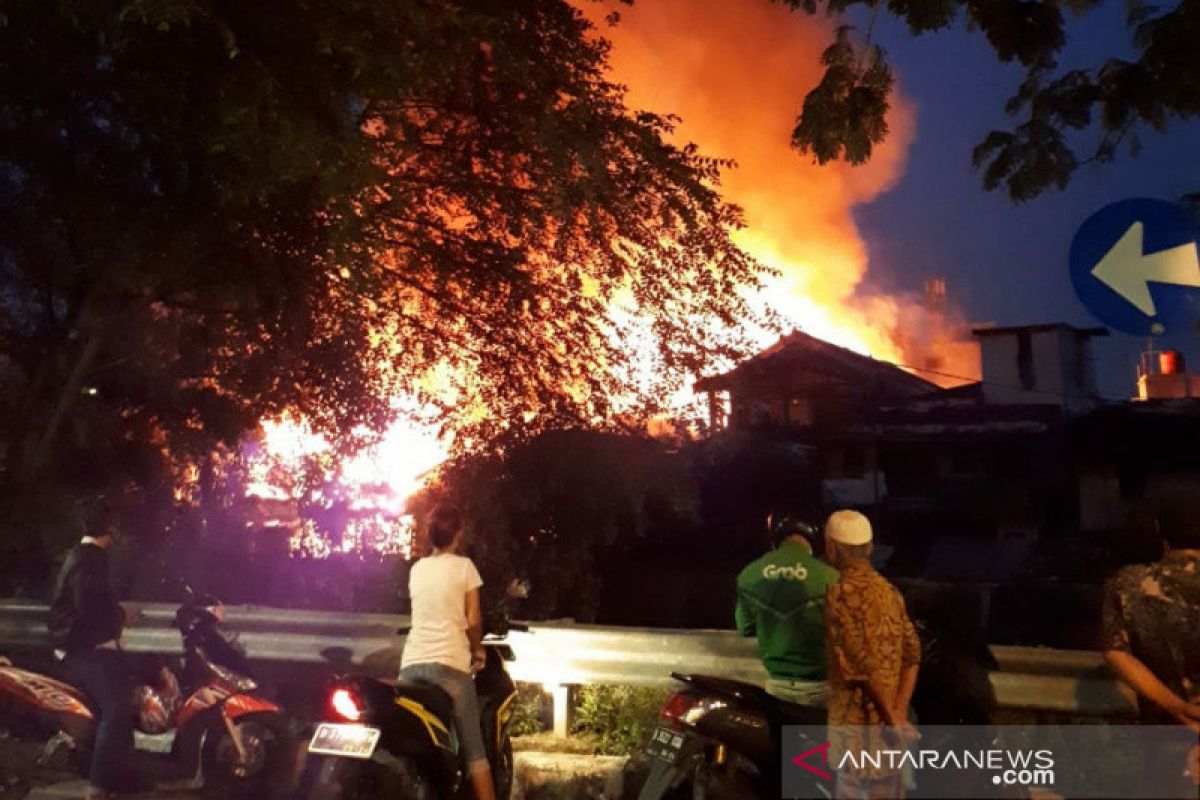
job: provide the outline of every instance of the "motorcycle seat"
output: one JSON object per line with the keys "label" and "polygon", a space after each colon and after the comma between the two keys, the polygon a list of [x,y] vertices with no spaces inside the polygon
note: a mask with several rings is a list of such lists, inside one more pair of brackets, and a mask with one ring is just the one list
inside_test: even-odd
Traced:
{"label": "motorcycle seat", "polygon": [[388,680],[387,684],[397,696],[407,697],[419,703],[439,718],[446,722],[448,726],[454,721],[454,710],[452,697],[439,686],[429,683],[404,680]]}
{"label": "motorcycle seat", "polygon": [[806,725],[810,726],[825,725],[827,721],[827,710],[823,708],[801,705],[777,699],[772,697],[780,723],[786,725]]}

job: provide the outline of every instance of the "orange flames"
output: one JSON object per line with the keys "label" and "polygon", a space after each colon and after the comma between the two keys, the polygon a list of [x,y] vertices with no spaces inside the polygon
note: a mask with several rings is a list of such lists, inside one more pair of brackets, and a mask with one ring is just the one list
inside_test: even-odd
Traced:
{"label": "orange flames", "polygon": [[[614,42],[610,60],[615,79],[627,86],[630,105],[680,115],[679,140],[696,142],[709,154],[736,159],[737,167],[722,180],[725,195],[744,209],[748,226],[737,235],[738,244],[779,274],[757,300],[806,332],[866,354],[898,362],[904,355],[891,334],[899,319],[901,299],[855,295],[868,267],[866,252],[851,215],[852,208],[877,196],[899,178],[915,126],[915,113],[901,97],[888,118],[892,133],[867,166],[853,167],[838,162],[819,167],[790,148],[790,136],[800,104],[821,78],[820,54],[832,39],[832,24],[765,2],[730,3],[725,0],[656,0],[627,7],[614,4],[587,8],[603,35]],[[610,10],[619,10],[621,23],[609,28],[600,18]],[[760,344],[771,344],[775,335],[763,332]]]}
{"label": "orange flames", "polygon": [[[744,209],[748,226],[737,234],[737,243],[778,274],[752,301],[779,314],[788,325],[857,351],[898,363],[929,364],[928,349],[952,344],[943,325],[914,335],[912,327],[929,327],[929,313],[917,298],[862,294],[858,290],[867,270],[867,255],[851,211],[885,191],[902,175],[905,153],[915,133],[915,111],[902,96],[895,100],[889,119],[891,134],[866,167],[837,163],[819,167],[790,148],[790,134],[804,96],[821,78],[820,54],[833,37],[832,22],[792,12],[763,0],[735,3],[724,0],[644,0],[632,6],[586,3],[584,11],[613,45],[611,62],[614,79],[627,85],[629,106],[680,115],[679,142],[696,141],[707,154],[735,159],[738,166],[724,177],[725,196]],[[339,465],[339,477],[384,514],[403,515],[404,501],[420,487],[425,476],[446,458],[447,447],[428,429],[404,419],[395,423],[378,446]],[[270,472],[330,448],[295,421],[264,423],[264,462],[252,493],[264,497],[280,495],[279,479]],[[775,341],[776,333],[757,330],[750,335],[764,347]],[[602,17],[613,9],[621,13],[621,23],[610,28]],[[312,536],[297,536],[313,551]]]}
{"label": "orange flames", "polygon": [[[265,507],[285,510],[264,521],[266,527],[290,527],[292,551],[323,557],[335,551],[347,552],[369,550],[407,554],[411,545],[413,520],[406,512],[406,501],[421,488],[428,477],[448,456],[446,444],[437,437],[434,426],[416,423],[408,416],[400,415],[376,442],[350,457],[338,458],[330,441],[314,432],[304,421],[293,418],[263,421],[259,443],[246,451],[249,470],[247,495]],[[315,521],[297,513],[301,498],[317,506],[343,504],[341,537],[335,544],[319,533]],[[316,487],[306,486],[303,476],[312,467],[323,473]]]}

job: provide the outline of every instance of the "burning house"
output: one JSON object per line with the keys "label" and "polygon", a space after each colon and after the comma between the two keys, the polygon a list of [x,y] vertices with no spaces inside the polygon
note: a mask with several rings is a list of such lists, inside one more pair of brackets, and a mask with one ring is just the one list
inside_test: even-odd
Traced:
{"label": "burning house", "polygon": [[898,366],[866,357],[797,332],[729,372],[699,380],[696,389],[708,395],[711,425],[784,438],[810,448],[813,478],[824,507],[851,506],[870,509],[905,541],[939,535],[1034,538],[1049,530],[1075,529],[1075,504],[1061,499],[1073,494],[1064,451],[1067,426],[1099,404],[1088,342],[1108,331],[1052,324],[1002,328],[992,327],[972,331],[979,344],[982,380],[946,390]]}
{"label": "burning house", "polygon": [[708,394],[711,425],[716,428],[770,428],[817,431],[848,424],[868,409],[929,395],[937,391],[937,386],[892,364],[862,355],[795,330],[769,348],[726,373],[702,379],[696,383],[697,390]]}

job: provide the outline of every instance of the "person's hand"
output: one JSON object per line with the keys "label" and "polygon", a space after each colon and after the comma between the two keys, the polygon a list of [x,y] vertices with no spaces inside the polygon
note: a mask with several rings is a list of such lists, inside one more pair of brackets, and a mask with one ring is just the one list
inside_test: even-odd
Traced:
{"label": "person's hand", "polygon": [[919,731],[900,715],[897,720],[887,725],[886,729],[889,736],[898,746],[906,746],[921,739]]}
{"label": "person's hand", "polygon": [[1171,706],[1166,709],[1179,723],[1188,727],[1196,733],[1200,733],[1200,704],[1188,702],[1178,698]]}
{"label": "person's hand", "polygon": [[486,663],[486,655],[484,650],[481,648],[472,653],[471,671],[473,674],[482,670]]}
{"label": "person's hand", "polygon": [[908,709],[893,709],[889,714],[885,716],[883,721],[887,723],[890,736],[900,746],[910,745],[920,739],[920,733],[908,720]]}

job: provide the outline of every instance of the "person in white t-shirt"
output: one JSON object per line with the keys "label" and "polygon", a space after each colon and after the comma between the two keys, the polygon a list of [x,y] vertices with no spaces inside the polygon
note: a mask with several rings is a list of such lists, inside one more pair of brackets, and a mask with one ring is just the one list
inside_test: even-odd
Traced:
{"label": "person in white t-shirt", "polygon": [[428,531],[433,553],[416,561],[410,572],[411,629],[403,648],[400,679],[435,684],[451,696],[468,772],[476,795],[481,800],[496,800],[481,731],[477,695],[472,675],[484,666],[479,590],[482,580],[472,560],[457,554],[463,528],[463,515],[458,507],[445,503],[437,506],[430,515]]}

